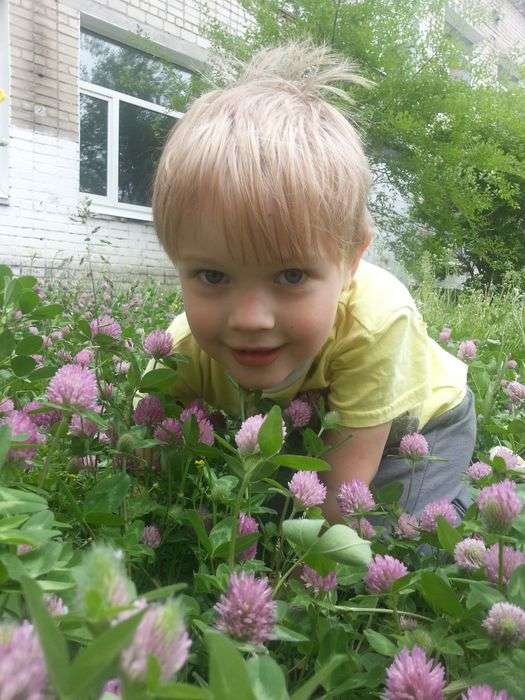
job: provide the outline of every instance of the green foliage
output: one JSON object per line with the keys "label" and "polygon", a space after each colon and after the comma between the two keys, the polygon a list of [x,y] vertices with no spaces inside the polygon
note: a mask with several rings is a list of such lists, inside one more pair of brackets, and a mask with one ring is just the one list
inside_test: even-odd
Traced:
{"label": "green foliage", "polygon": [[[468,685],[484,681],[516,695],[522,684],[523,654],[519,646],[501,650],[481,624],[493,604],[508,601],[525,609],[525,566],[517,567],[502,587],[490,580],[484,567],[465,571],[454,560],[455,545],[466,537],[481,535],[488,547],[498,541],[498,534],[487,531],[474,504],[457,528],[438,517],[437,530],[407,541],[393,530],[401,511],[399,486],[392,484],[375,492],[376,514],[384,523],[369,542],[358,534],[355,520],[329,525],[318,507],[297,512],[287,485],[292,470],[325,471],[323,432],[339,420],[319,401],[315,416],[305,429],[292,428],[282,406],[262,402],[257,395],[246,397],[250,412],[267,415],[253,453],[239,453],[235,438],[241,421],[205,406],[214,422],[214,445],[202,444],[196,417],[185,422],[177,442],[169,446],[154,439],[155,426],[133,424],[135,394],[143,388],[159,397],[166,415],[180,418],[182,406],[169,392],[169,379],[176,375],[179,357],[143,376],[148,360],[142,349],[142,334],[166,326],[179,301],[177,294],[147,285],[130,291],[104,286],[87,299],[83,289],[48,290],[48,299],[31,297],[37,286],[33,277],[16,278],[0,267],[3,292],[0,325],[0,401],[11,400],[18,411],[35,399],[44,404],[31,415],[37,418],[51,409],[62,412],[53,424],[39,426],[40,441],[28,444],[29,435],[13,435],[0,415],[0,625],[16,625],[30,618],[46,663],[50,696],[66,700],[97,700],[107,680],[120,678],[125,699],[176,698],[203,700],[237,697],[255,700],[306,700],[313,697],[372,698],[384,695],[385,671],[399,651],[417,644],[446,667],[447,697],[464,692]],[[509,286],[498,292],[437,290],[432,265],[424,260],[424,273],[415,292],[434,338],[444,324],[453,329],[446,348],[455,355],[461,340],[475,337],[478,353],[468,370],[478,409],[479,430],[476,456],[494,467],[482,486],[510,477],[524,500],[523,469],[508,470],[502,457],[489,458],[488,451],[495,443],[505,444],[516,453],[525,453],[525,404],[509,406],[501,380],[509,381],[525,370],[525,322],[522,291]],[[275,607],[271,637],[257,645],[231,628],[228,633],[215,629],[220,598],[229,590],[232,571],[267,577]],[[94,424],[90,434],[75,434],[70,425],[73,410],[45,403],[47,383],[67,354],[89,349],[94,353],[90,365],[97,377],[101,410],[76,413]],[[146,656],[144,674],[132,679],[125,670],[124,651],[148,642],[148,628],[137,629],[147,611],[164,610],[154,634],[171,633],[171,641],[183,627],[191,639],[191,651],[179,671],[164,679],[161,654]],[[364,579],[371,556],[385,553],[402,561],[409,571],[382,594],[369,592]],[[86,310],[96,316],[104,301],[123,328],[122,338],[106,341],[91,337]],[[522,510],[505,536],[507,546],[523,548],[525,517]],[[16,373],[14,359],[42,355],[42,368]],[[254,519],[258,530],[240,534],[239,513]],[[15,453],[23,445],[35,452],[22,460]],[[57,315],[39,314],[40,309],[56,304]],[[505,365],[510,352],[517,363],[516,370]],[[131,317],[126,306],[140,295]],[[123,373],[115,362],[123,360],[130,365]],[[102,392],[103,381],[112,383],[112,392]]]}
{"label": "green foliage", "polygon": [[[325,43],[358,64],[363,74],[376,83],[370,91],[353,85],[349,88],[356,101],[356,116],[374,172],[377,191],[372,207],[377,224],[387,233],[389,243],[411,272],[417,274],[422,253],[428,251],[440,276],[447,274],[452,266],[485,286],[502,282],[506,273],[525,266],[523,158],[525,151],[525,91],[514,83],[497,84],[493,77],[499,64],[508,64],[515,73],[520,71],[511,54],[490,57],[466,56],[445,23],[436,19],[443,16],[445,0],[407,0],[403,2],[367,0],[352,4],[325,0],[292,0],[283,14],[280,0],[242,0],[241,4],[255,19],[246,36],[236,36],[211,18],[208,32],[213,51],[246,60],[259,48],[310,37],[317,43]],[[460,6],[467,20],[483,23],[489,10],[472,0]],[[408,212],[400,214],[392,188],[403,196]],[[458,79],[458,75],[471,75],[471,80]]]}

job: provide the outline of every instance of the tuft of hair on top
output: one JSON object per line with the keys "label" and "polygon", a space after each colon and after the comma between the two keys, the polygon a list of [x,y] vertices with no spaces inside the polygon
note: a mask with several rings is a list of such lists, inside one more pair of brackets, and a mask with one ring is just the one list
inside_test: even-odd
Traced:
{"label": "tuft of hair on top", "polygon": [[324,255],[350,263],[368,246],[372,233],[372,223],[367,204],[371,178],[370,169],[352,111],[353,98],[340,84],[367,87],[373,84],[358,73],[355,65],[329,48],[307,39],[257,51],[246,63],[234,58],[220,67],[223,85],[204,93],[192,103],[171,131],[158,164],[153,190],[153,215],[158,238],[172,261],[176,263],[180,253],[181,240],[204,221],[225,238],[230,255],[241,263],[254,258],[259,262],[271,262],[305,258],[305,254]]}

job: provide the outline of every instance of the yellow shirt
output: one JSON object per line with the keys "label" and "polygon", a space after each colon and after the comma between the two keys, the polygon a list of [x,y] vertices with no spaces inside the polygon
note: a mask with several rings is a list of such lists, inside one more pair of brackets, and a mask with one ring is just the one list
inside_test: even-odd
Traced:
{"label": "yellow shirt", "polygon": [[[328,410],[338,410],[342,426],[358,428],[373,426],[396,419],[403,420],[405,427],[403,431],[421,429],[430,419],[458,405],[466,393],[467,366],[447,352],[428,336],[426,327],[409,292],[404,285],[386,270],[362,260],[350,286],[341,294],[332,331],[317,356],[304,367],[298,369],[278,386],[263,392],[262,396],[284,407],[300,391],[325,390]],[[170,392],[184,403],[199,398],[233,416],[240,416],[239,393],[222,367],[199,348],[192,335],[184,313],[175,318],[168,329],[174,340],[174,351],[189,357],[190,363],[178,365],[178,376]]]}

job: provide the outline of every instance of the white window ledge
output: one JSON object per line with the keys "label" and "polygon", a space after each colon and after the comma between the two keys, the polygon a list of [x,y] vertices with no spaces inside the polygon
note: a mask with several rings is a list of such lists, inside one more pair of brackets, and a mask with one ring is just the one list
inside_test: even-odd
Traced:
{"label": "white window ledge", "polygon": [[117,205],[92,202],[89,208],[89,212],[96,215],[112,216],[116,217],[142,221],[153,222],[152,209],[145,207],[130,205]]}

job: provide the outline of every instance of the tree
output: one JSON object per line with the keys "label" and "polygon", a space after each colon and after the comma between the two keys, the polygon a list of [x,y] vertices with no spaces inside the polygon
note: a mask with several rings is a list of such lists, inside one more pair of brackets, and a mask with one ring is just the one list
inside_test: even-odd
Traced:
{"label": "tree", "polygon": [[[423,252],[428,251],[438,274],[444,275],[451,259],[472,279],[485,285],[501,282],[507,270],[525,267],[524,203],[525,91],[509,81],[504,87],[493,79],[495,60],[475,52],[467,57],[443,20],[445,0],[364,0],[357,2],[322,0],[295,0],[284,3],[274,0],[239,0],[253,18],[253,26],[241,37],[209,18],[210,53],[234,56],[246,60],[259,48],[306,37],[332,45],[335,50],[357,62],[365,76],[375,81],[374,89],[351,88],[359,110],[356,114],[380,192],[371,205],[376,221],[390,233],[391,245],[409,270],[416,271]],[[407,204],[405,213],[399,211],[383,185],[394,186]],[[463,1],[463,12],[479,18],[484,11],[481,3]],[[502,65],[512,65],[512,54],[497,59]],[[470,80],[458,79],[457,74],[471,76]]]}

